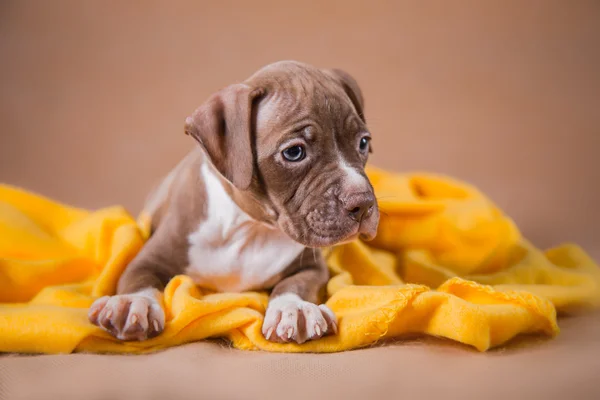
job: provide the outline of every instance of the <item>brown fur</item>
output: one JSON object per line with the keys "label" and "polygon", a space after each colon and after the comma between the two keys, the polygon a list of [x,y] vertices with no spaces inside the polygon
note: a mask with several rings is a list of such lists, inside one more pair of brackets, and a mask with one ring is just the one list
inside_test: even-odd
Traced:
{"label": "brown fur", "polygon": [[[375,235],[379,214],[371,186],[363,170],[369,153],[358,149],[359,140],[368,133],[365,123],[363,96],[355,80],[348,74],[339,70],[323,70],[295,62],[280,62],[263,68],[243,83],[232,85],[214,94],[185,121],[185,132],[201,144],[180,163],[167,182],[158,187],[150,198],[148,211],[152,216],[152,234],[147,243],[123,274],[118,285],[118,294],[127,295],[150,289],[161,291],[173,276],[183,273],[188,265],[188,237],[207,217],[207,188],[200,175],[200,166],[207,161],[218,176],[229,197],[250,217],[267,225],[277,227],[306,248],[289,266],[267,283],[263,289],[272,289],[272,299],[285,294],[293,294],[310,303],[317,303],[328,278],[328,272],[319,248],[350,240],[357,236],[369,239]],[[116,332],[106,310],[104,301],[91,308],[89,319],[110,331],[123,336],[124,322]],[[281,148],[299,143],[306,149],[306,159],[301,163],[291,163],[282,158]]]}

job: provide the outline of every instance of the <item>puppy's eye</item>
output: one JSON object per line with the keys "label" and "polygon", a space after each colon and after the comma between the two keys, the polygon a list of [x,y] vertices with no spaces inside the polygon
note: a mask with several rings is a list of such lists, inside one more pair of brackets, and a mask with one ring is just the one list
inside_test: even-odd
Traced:
{"label": "puppy's eye", "polygon": [[299,145],[296,145],[283,150],[282,154],[284,158],[288,161],[293,162],[297,162],[302,160],[305,156],[305,151],[304,147]]}
{"label": "puppy's eye", "polygon": [[359,143],[359,149],[361,152],[365,152],[367,151],[369,147],[369,143],[370,139],[369,137],[362,137]]}

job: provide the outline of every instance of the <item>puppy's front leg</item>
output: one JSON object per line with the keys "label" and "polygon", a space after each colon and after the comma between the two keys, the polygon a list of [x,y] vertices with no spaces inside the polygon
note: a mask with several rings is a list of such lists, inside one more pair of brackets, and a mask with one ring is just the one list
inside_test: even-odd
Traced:
{"label": "puppy's front leg", "polygon": [[278,342],[292,342],[301,343],[319,338],[325,335],[337,333],[337,320],[335,315],[325,304],[319,304],[320,297],[329,277],[327,267],[320,251],[307,248],[296,260],[290,268],[291,274],[277,284],[272,291],[266,313],[262,329],[263,334],[267,340]]}
{"label": "puppy's front leg", "polygon": [[162,291],[171,278],[183,271],[187,261],[187,255],[185,251],[175,251],[179,248],[178,237],[171,234],[166,230],[159,229],[151,237],[143,248],[127,267],[119,281],[116,295],[99,298],[90,307],[88,315],[90,322],[102,328],[120,340],[145,340],[156,336],[164,330],[165,322],[165,314],[162,304]]}

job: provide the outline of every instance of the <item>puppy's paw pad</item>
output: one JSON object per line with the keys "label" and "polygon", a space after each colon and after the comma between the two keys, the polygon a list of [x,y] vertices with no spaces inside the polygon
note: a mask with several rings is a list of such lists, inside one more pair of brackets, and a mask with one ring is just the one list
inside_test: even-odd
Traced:
{"label": "puppy's paw pad", "polygon": [[333,334],[337,333],[337,321],[334,313],[326,305],[318,305],[304,301],[296,295],[291,294],[287,294],[278,297],[271,301],[268,306],[262,330],[266,339],[275,342],[283,343],[288,342],[303,343],[309,340],[314,340],[329,334]]}
{"label": "puppy's paw pad", "polygon": [[157,299],[150,294],[142,293],[125,295],[107,296],[97,299],[90,308],[88,315],[90,322],[100,327],[110,333],[116,338],[127,341],[132,340],[145,340],[158,335],[164,330],[165,318],[164,312]]}

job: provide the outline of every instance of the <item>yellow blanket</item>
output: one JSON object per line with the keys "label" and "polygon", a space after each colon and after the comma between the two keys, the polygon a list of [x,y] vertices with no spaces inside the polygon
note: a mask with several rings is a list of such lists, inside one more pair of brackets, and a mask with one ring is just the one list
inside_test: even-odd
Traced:
{"label": "yellow blanket", "polygon": [[600,269],[578,246],[566,245],[542,252],[523,239],[514,223],[474,187],[447,177],[424,174],[397,175],[371,167],[368,172],[376,191],[382,213],[379,232],[375,242],[359,242],[328,249],[327,255],[332,277],[328,285],[328,304],[339,318],[339,334],[301,345],[269,343],[261,334],[261,325],[268,297],[266,293],[208,293],[197,288],[187,276],[178,276],[169,283],[165,293],[167,324],[163,334],[146,342],[120,342],[87,321],[87,309],[97,297],[114,293],[119,275],[146,240],[148,221],[143,218],[137,221],[120,206],[92,212],[73,208],[16,188],[0,185],[0,352],[66,353],[79,351],[132,353],[151,351],[201,339],[223,337],[230,339],[235,348],[285,352],[334,352],[370,345],[383,339],[423,334],[447,338],[472,346],[481,351],[501,345],[517,335],[526,333],[553,336],[559,332],[556,318],[557,312],[600,306]]}

